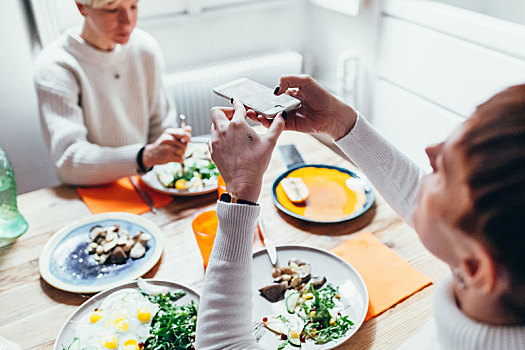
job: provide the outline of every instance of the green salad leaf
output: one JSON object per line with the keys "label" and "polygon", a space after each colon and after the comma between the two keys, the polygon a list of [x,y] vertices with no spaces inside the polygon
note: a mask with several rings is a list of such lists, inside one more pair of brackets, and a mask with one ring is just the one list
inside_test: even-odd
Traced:
{"label": "green salad leaf", "polygon": [[150,331],[150,336],[144,343],[144,350],[179,350],[194,349],[193,344],[195,340],[197,313],[198,309],[193,300],[187,305],[178,305],[174,303],[186,294],[183,290],[178,290],[174,292],[169,292],[165,295],[152,296],[148,296],[149,300],[159,305],[159,310],[152,319]]}
{"label": "green salad leaf", "polygon": [[[287,306],[287,311],[292,314],[300,318],[304,321],[304,327],[296,334],[294,338],[290,338],[291,333],[291,327],[288,333],[281,335],[284,340],[277,349],[280,350],[285,348],[289,344],[300,347],[300,343],[310,339],[317,344],[324,344],[333,340],[343,337],[354,324],[349,318],[349,316],[342,316],[341,313],[334,311],[344,306],[336,301],[340,298],[338,287],[328,284],[317,290],[310,284],[307,288],[300,292],[295,292],[289,295],[287,299],[293,299]],[[289,328],[289,323],[281,314],[274,319],[280,319],[282,323],[285,327]],[[267,324],[267,328],[279,333],[275,327]],[[300,294],[298,298],[296,294]]]}

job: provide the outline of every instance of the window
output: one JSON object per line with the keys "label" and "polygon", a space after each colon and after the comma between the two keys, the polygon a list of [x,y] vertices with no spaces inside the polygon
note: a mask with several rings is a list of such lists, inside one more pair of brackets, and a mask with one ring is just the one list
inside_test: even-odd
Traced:
{"label": "window", "polygon": [[[82,18],[77,9],[74,0],[30,0],[37,29],[41,42],[44,47],[55,39],[67,28],[75,25],[81,23]],[[232,6],[252,2],[260,2],[265,1],[269,2],[282,1],[284,0],[143,0],[139,2],[139,19],[144,20],[162,17],[189,15],[225,6]]]}

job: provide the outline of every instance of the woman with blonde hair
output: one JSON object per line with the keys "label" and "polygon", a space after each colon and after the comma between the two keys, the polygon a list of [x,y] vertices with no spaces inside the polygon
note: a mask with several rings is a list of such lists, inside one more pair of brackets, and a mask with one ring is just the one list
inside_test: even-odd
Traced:
{"label": "woman with blonde hair", "polygon": [[43,132],[60,177],[66,183],[78,185],[95,185],[113,181],[121,177],[147,172],[152,166],[173,161],[181,162],[191,136],[190,129],[173,128],[176,124],[175,109],[171,104],[162,82],[164,65],[160,48],[154,39],[142,30],[135,28],[138,14],[138,0],[77,0],[76,4],[84,20],[82,27],[70,29],[42,51],[37,60],[35,71],[35,83]]}

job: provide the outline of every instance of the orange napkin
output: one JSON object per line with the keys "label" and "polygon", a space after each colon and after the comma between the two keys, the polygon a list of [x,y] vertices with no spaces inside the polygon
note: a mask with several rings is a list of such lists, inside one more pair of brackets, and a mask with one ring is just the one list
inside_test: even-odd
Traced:
{"label": "orange napkin", "polygon": [[363,232],[349,239],[332,250],[333,252],[341,257],[353,266],[361,275],[367,287],[369,295],[369,306],[365,321],[379,314],[432,283],[431,279],[417,270],[405,261],[392,250],[382,243],[369,232]]}
{"label": "orange napkin", "polygon": [[[87,188],[77,188],[78,193],[90,211],[94,214],[109,212],[126,212],[136,214],[141,214],[151,210],[135,190],[129,178],[125,177],[106,185]],[[137,175],[136,179],[146,193],[148,193],[156,208],[164,206],[171,202],[173,198],[168,195],[161,194],[147,188]]]}

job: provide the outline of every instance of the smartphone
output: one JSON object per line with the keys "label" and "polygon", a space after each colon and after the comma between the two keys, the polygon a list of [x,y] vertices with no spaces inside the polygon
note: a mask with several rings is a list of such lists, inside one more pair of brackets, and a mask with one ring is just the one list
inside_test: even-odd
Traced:
{"label": "smartphone", "polygon": [[246,78],[241,78],[218,86],[213,89],[215,93],[229,100],[233,98],[242,102],[245,106],[270,119],[274,117],[279,113],[284,111],[288,112],[296,109],[301,106],[301,101],[288,95],[284,94],[277,96],[273,94],[274,90],[268,87]]}

